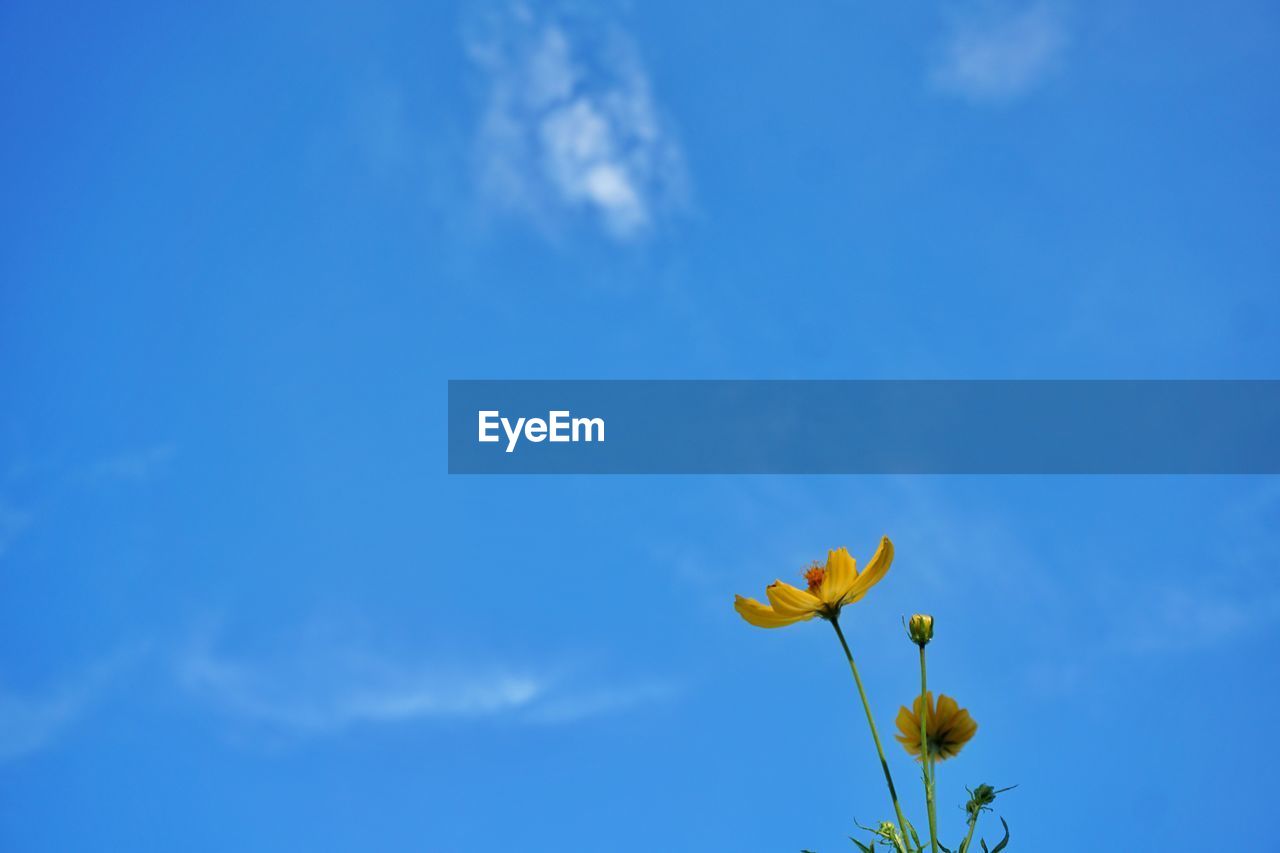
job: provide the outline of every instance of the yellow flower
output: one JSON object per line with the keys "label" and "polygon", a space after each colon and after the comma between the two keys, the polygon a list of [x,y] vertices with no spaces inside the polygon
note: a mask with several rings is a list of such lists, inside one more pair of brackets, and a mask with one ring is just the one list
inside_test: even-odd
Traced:
{"label": "yellow flower", "polygon": [[775,628],[811,619],[816,616],[828,619],[836,617],[843,606],[860,600],[887,573],[893,558],[893,545],[887,537],[883,537],[879,547],[862,573],[857,571],[855,562],[846,548],[829,551],[825,567],[815,564],[803,574],[808,589],[801,589],[778,580],[768,586],[766,592],[770,605],[765,605],[754,599],[735,596],[735,609],[747,622],[758,627]]}
{"label": "yellow flower", "polygon": [[[931,757],[942,760],[955,756],[974,735],[978,727],[966,709],[960,708],[954,699],[945,695],[940,695],[935,706],[932,691],[925,693],[928,703],[928,711],[926,721],[926,733]],[[917,696],[911,710],[901,707],[895,722],[900,733],[895,736],[908,753],[919,758],[922,752],[920,742],[920,728],[921,697]]]}

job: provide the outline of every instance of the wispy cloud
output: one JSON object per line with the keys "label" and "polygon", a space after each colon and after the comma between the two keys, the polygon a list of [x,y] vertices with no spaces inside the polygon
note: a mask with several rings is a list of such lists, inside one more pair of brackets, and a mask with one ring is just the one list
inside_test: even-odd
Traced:
{"label": "wispy cloud", "polygon": [[[39,520],[42,525],[58,516],[58,510],[69,492],[107,483],[144,483],[164,474],[177,454],[177,446],[170,441],[130,449],[92,461],[86,460],[73,466],[23,456],[11,462],[0,476],[0,558],[4,558],[15,543]],[[19,491],[26,496],[20,503],[8,496]]]}
{"label": "wispy cloud", "polygon": [[177,452],[176,445],[167,442],[127,451],[99,460],[89,468],[89,478],[94,481],[117,480],[136,482],[144,482],[164,472],[171,463]]}
{"label": "wispy cloud", "polygon": [[29,527],[33,520],[33,515],[0,497],[0,558],[2,558],[19,536]]}
{"label": "wispy cloud", "polygon": [[1241,594],[1169,584],[1131,592],[1131,600],[1143,601],[1143,618],[1139,624],[1130,619],[1118,634],[1115,645],[1135,653],[1165,653],[1212,647],[1272,624],[1280,617],[1280,593],[1269,591],[1252,594]]}
{"label": "wispy cloud", "polygon": [[52,741],[57,734],[77,716],[84,703],[81,692],[64,690],[47,695],[23,695],[0,690],[0,760],[9,760],[40,749]]}
{"label": "wispy cloud", "polygon": [[1054,7],[1044,2],[1018,6],[999,3],[971,7],[954,17],[942,54],[933,71],[933,80],[940,90],[976,101],[1007,101],[1026,94],[1043,81],[1058,66],[1067,43],[1067,32],[1062,16]]}
{"label": "wispy cloud", "polygon": [[[1105,591],[1107,600],[1117,612],[1114,646],[1139,654],[1162,654],[1218,647],[1264,631],[1273,630],[1280,621],[1280,584],[1276,579],[1275,568],[1280,562],[1280,540],[1276,523],[1280,518],[1280,484],[1266,479],[1221,508],[1218,525],[1222,533],[1212,552],[1212,573],[1197,572],[1146,582],[1125,584],[1116,580]],[[1143,619],[1132,619],[1131,608],[1134,601],[1142,602]]]}
{"label": "wispy cloud", "polygon": [[300,735],[328,734],[358,725],[404,723],[416,721],[500,718],[524,723],[559,724],[620,711],[670,695],[670,687],[655,683],[611,685],[580,684],[561,673],[517,667],[402,662],[363,652],[308,649],[287,656],[264,659],[235,658],[216,651],[210,642],[199,642],[186,651],[177,662],[178,681],[192,695],[234,717]]}
{"label": "wispy cloud", "polygon": [[127,655],[116,655],[91,667],[82,673],[55,686],[41,691],[19,692],[0,684],[0,761],[11,760],[40,750],[49,746],[84,713],[113,674],[117,672],[126,659]]}
{"label": "wispy cloud", "polygon": [[410,161],[414,144],[410,130],[404,95],[399,86],[388,80],[378,79],[366,83],[351,94],[349,107],[349,128],[350,140],[361,162],[378,178],[393,175]]}
{"label": "wispy cloud", "polygon": [[[684,542],[651,544],[659,561],[671,565],[680,581],[708,594],[709,605],[722,610],[724,590],[740,583],[752,583],[781,566],[792,566],[796,572],[825,554],[824,547],[847,545],[861,559],[867,559],[881,534],[890,535],[904,553],[909,553],[914,589],[932,598],[954,592],[956,566],[964,566],[967,590],[987,592],[1013,586],[1024,603],[1051,602],[1061,590],[1038,556],[997,509],[960,500],[927,479],[905,476],[876,478],[872,486],[831,492],[824,482],[802,479],[768,478],[726,486],[707,484],[694,500],[715,503],[742,529],[753,529],[767,521],[771,550],[754,551],[752,558],[727,564],[716,551],[718,544],[691,546]],[[1001,559],[974,560],[974,554],[999,554]],[[862,541],[845,539],[852,533],[863,537]]]}
{"label": "wispy cloud", "polygon": [[487,20],[468,44],[470,54],[487,79],[487,102],[478,130],[477,153],[481,191],[490,202],[508,212],[524,215],[542,226],[568,212],[589,216],[615,238],[628,241],[650,231],[661,211],[678,204],[685,187],[681,150],[655,104],[647,73],[634,43],[618,26],[579,18],[541,19],[522,5]]}
{"label": "wispy cloud", "polygon": [[625,711],[636,706],[665,701],[673,697],[676,691],[673,685],[664,682],[652,681],[637,684],[590,688],[578,688],[562,692],[552,691],[540,702],[530,708],[525,718],[531,722],[554,725],[572,723],[588,718]]}

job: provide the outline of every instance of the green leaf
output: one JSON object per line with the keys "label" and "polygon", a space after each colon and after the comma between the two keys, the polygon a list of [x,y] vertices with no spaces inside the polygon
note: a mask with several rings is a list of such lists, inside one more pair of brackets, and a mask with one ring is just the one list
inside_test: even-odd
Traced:
{"label": "green leaf", "polygon": [[850,839],[858,848],[863,853],[874,853],[873,847],[864,844],[851,836]]}
{"label": "green leaf", "polygon": [[1006,848],[1009,841],[1010,835],[1008,825],[1002,817],[1000,818],[1004,831],[1004,837],[990,853],[999,853]]}

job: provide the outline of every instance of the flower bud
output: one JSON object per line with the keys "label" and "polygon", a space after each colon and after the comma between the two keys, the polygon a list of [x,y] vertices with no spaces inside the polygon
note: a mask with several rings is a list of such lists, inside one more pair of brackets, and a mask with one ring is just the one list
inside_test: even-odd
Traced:
{"label": "flower bud", "polygon": [[989,810],[989,806],[995,801],[997,795],[1009,791],[1015,786],[999,789],[987,784],[981,784],[972,789],[968,789],[971,796],[966,806],[967,813],[971,816],[976,816],[979,812]]}
{"label": "flower bud", "polygon": [[980,784],[973,789],[971,796],[975,803],[981,806],[986,806],[994,802],[996,792],[992,785],[984,784]]}
{"label": "flower bud", "polygon": [[922,647],[928,644],[933,636],[933,616],[924,614],[915,614],[908,620],[908,633],[911,640]]}
{"label": "flower bud", "polygon": [[897,828],[891,821],[882,821],[875,833],[875,834],[896,845],[898,844],[898,840],[902,837]]}

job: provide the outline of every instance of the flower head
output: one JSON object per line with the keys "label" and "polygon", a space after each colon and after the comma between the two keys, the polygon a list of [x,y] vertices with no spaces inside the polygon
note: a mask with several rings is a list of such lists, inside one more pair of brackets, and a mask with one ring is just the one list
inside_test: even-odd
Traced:
{"label": "flower head", "polygon": [[[932,692],[927,692],[924,697],[928,703],[926,719],[926,735],[930,757],[941,760],[955,756],[974,735],[978,727],[966,709],[960,708],[952,697],[940,695],[935,705]],[[922,757],[920,715],[922,708],[921,697],[917,696],[911,710],[901,707],[895,722],[900,733],[895,736],[910,755]]]}
{"label": "flower head", "polygon": [[912,641],[922,647],[928,644],[933,636],[933,616],[924,614],[913,614],[908,622],[908,634]]}
{"label": "flower head", "polygon": [[861,574],[846,548],[829,551],[826,565],[815,564],[803,573],[806,590],[777,580],[765,589],[770,605],[765,605],[754,599],[735,596],[735,609],[747,622],[758,627],[775,628],[811,619],[816,616],[828,619],[836,618],[843,606],[858,601],[886,575],[893,558],[893,545],[887,537],[883,537],[879,547]]}

